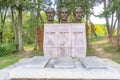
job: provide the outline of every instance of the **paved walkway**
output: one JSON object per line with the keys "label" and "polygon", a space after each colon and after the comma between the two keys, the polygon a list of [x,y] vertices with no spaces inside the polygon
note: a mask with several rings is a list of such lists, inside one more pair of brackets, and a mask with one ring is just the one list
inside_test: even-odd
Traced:
{"label": "paved walkway", "polygon": [[[20,65],[21,65],[25,62],[31,58],[24,58],[22,59],[21,59],[17,62],[12,65],[9,66],[5,68],[0,70],[0,80],[10,80],[9,75],[10,77],[9,71]],[[99,58],[107,64],[110,65],[119,71],[120,71],[120,64],[118,64],[115,62],[109,59],[105,58]]]}

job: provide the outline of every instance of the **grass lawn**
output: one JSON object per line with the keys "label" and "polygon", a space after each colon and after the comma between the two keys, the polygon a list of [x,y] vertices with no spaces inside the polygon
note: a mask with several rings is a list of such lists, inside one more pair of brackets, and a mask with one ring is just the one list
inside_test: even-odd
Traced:
{"label": "grass lawn", "polygon": [[1,69],[12,64],[16,62],[21,58],[17,57],[15,56],[17,55],[11,54],[3,57],[0,57],[0,69]]}

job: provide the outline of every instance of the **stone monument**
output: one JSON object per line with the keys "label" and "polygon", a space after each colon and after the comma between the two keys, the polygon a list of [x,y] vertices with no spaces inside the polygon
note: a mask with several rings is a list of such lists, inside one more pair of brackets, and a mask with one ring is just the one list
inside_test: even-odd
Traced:
{"label": "stone monument", "polygon": [[84,24],[78,23],[80,24],[71,23],[73,24],[69,23],[63,23],[65,24],[61,23],[63,24],[45,24],[44,27],[44,47],[43,45],[44,49],[44,56],[47,57],[63,57],[67,56],[72,57],[85,57],[86,55],[86,32]]}
{"label": "stone monument", "polygon": [[46,9],[46,12],[45,10],[48,22],[49,23],[53,23],[55,14],[55,12],[53,8],[49,7],[50,8]]}
{"label": "stone monument", "polygon": [[64,7],[60,9],[59,15],[60,19],[60,23],[67,23],[67,19],[69,15],[69,12],[67,8]]}
{"label": "stone monument", "polygon": [[82,18],[83,14],[83,11],[81,7],[76,7],[73,11],[73,12],[75,19],[75,23],[81,23]]}

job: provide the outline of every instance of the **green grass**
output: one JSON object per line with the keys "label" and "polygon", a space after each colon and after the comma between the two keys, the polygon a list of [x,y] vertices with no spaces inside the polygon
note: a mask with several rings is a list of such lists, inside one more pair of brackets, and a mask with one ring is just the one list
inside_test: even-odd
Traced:
{"label": "green grass", "polygon": [[20,58],[17,57],[13,54],[8,55],[3,57],[0,57],[0,69],[1,69],[14,63],[18,61]]}
{"label": "green grass", "polygon": [[39,56],[43,56],[43,54],[44,56],[43,51],[33,51],[31,55],[30,56],[30,57]]}
{"label": "green grass", "polygon": [[32,45],[24,45],[24,50],[27,51],[32,51],[34,48],[34,44],[30,44]]}
{"label": "green grass", "polygon": [[120,57],[118,58],[111,59],[118,63],[120,64]]}
{"label": "green grass", "polygon": [[89,47],[88,49],[87,47],[87,51],[86,55],[89,56],[96,56],[94,54],[95,50],[93,48]]}

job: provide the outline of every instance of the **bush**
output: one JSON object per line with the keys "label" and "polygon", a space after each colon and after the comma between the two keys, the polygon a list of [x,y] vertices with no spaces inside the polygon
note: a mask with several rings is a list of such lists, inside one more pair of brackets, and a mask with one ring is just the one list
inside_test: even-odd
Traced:
{"label": "bush", "polygon": [[10,42],[12,43],[1,43],[0,46],[0,57],[3,56],[10,54],[17,51],[18,49],[17,44],[14,42]]}
{"label": "bush", "polygon": [[120,45],[116,51],[120,53]]}

